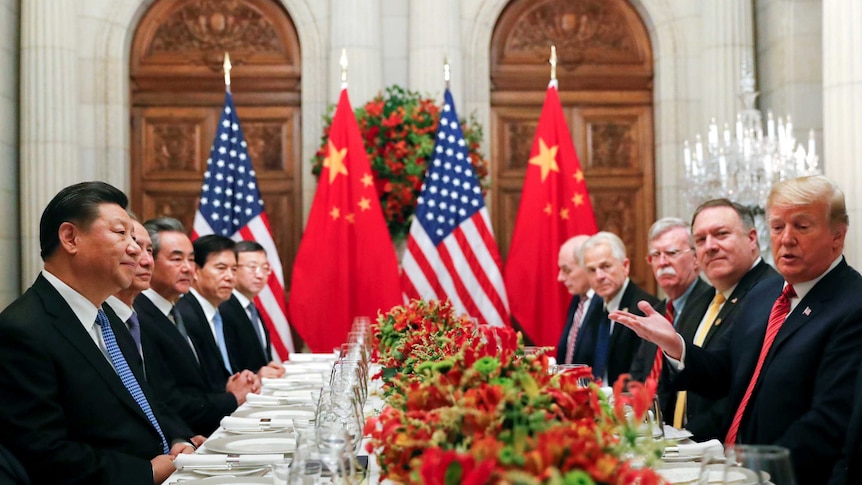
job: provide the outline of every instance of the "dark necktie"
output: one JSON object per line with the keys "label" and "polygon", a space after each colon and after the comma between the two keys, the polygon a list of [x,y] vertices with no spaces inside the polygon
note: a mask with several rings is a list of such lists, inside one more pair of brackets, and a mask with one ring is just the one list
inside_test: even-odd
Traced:
{"label": "dark necktie", "polygon": [[609,351],[610,329],[610,322],[606,308],[602,315],[598,330],[593,371],[595,379],[603,379],[606,371]]}
{"label": "dark necktie", "polygon": [[124,386],[129,392],[153,426],[161,438],[164,454],[169,452],[167,441],[158,422],[155,417],[151,407],[138,382],[128,365],[119,347],[108,319],[105,313],[100,308],[98,311],[96,322],[101,328],[102,336],[107,350],[114,367]]}
{"label": "dark necktie", "polygon": [[195,360],[199,362],[197,352],[190,338],[180,313],[174,305],[170,310],[169,315],[170,319],[172,320],[182,337],[188,344],[194,356]]}
{"label": "dark necktie", "polygon": [[134,340],[139,353],[143,356],[142,352],[141,335],[140,325],[139,321],[135,312],[133,312],[127,321],[126,324],[132,337]]}
{"label": "dark necktie", "polygon": [[771,346],[777,334],[787,317],[790,311],[790,300],[797,295],[792,286],[788,284],[784,288],[781,294],[775,302],[772,308],[769,318],[760,354],[753,373],[745,393],[737,409],[725,440],[725,444],[735,444],[739,428],[744,413],[762,369],[763,364]]}
{"label": "dark necktie", "polygon": [[261,324],[258,311],[256,307],[253,302],[250,302],[247,307],[246,307],[250,315],[251,322],[263,350],[266,351],[266,340],[261,330]]}

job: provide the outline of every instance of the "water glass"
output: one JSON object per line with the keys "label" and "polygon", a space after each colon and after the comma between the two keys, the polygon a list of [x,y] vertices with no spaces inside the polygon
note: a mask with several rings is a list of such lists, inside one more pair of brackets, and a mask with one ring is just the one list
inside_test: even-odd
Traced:
{"label": "water glass", "polygon": [[783,447],[771,445],[733,445],[727,447],[725,451],[726,466],[725,471],[725,483],[732,483],[741,480],[743,476],[749,479],[746,483],[761,485],[797,485],[791,462],[789,449]]}
{"label": "water glass", "polygon": [[273,483],[275,485],[288,485],[290,477],[290,470],[291,460],[286,460],[272,465]]}

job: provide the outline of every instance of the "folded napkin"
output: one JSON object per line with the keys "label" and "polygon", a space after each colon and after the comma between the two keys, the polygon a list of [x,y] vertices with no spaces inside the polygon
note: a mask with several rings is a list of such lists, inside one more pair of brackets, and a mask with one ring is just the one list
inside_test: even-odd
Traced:
{"label": "folded napkin", "polygon": [[324,382],[322,376],[311,374],[304,374],[300,375],[287,376],[280,378],[262,378],[261,382],[264,387],[274,389],[299,389],[307,387],[315,387],[319,388]]}
{"label": "folded napkin", "polygon": [[221,421],[220,426],[228,430],[245,431],[257,431],[269,428],[274,429],[286,428],[292,425],[292,420],[287,418],[275,418],[269,419],[264,423],[261,418],[254,418],[236,417],[226,416]]}
{"label": "folded napkin", "polygon": [[311,353],[291,353],[289,359],[291,360],[285,361],[285,365],[292,362],[305,362],[334,361],[336,356],[332,353],[319,353],[315,354]]}
{"label": "folded napkin", "polygon": [[668,447],[665,453],[672,452],[675,447],[676,451],[679,456],[690,456],[695,457],[704,455],[709,450],[715,450],[718,452],[723,454],[723,445],[718,439],[714,439],[701,443],[679,444],[674,447]]}
{"label": "folded napkin", "polygon": [[231,455],[217,454],[180,454],[173,462],[178,471],[187,468],[203,467],[214,468],[236,466],[246,467],[259,465],[261,466],[278,463],[284,460],[284,454]]}
{"label": "folded napkin", "polygon": [[307,400],[297,399],[299,398],[283,397],[272,395],[262,395],[250,393],[246,397],[246,401],[249,405],[256,406],[267,406],[286,405],[307,402]]}

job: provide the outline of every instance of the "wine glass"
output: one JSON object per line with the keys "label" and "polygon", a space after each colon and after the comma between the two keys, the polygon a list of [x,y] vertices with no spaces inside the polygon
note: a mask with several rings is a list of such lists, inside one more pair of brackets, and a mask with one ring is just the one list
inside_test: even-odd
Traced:
{"label": "wine glass", "polygon": [[793,485],[797,484],[791,463],[789,450],[785,447],[770,445],[731,445],[726,448],[725,453],[726,461],[724,483],[732,483],[749,477],[751,485]]}

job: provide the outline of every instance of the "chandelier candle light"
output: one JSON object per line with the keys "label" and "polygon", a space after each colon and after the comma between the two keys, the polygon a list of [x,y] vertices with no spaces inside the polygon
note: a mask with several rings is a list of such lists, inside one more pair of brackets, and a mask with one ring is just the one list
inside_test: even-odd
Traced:
{"label": "chandelier candle light", "polygon": [[773,184],[782,180],[801,176],[819,174],[819,157],[816,153],[814,131],[810,130],[807,150],[794,138],[792,121],[789,114],[784,121],[780,116],[776,122],[771,111],[767,113],[766,132],[764,137],[761,112],[755,108],[755,101],[759,93],[755,91],[755,80],[751,62],[743,61],[740,98],[744,108],[736,116],[735,133],[731,132],[729,124],[725,123],[721,134],[714,117],[710,121],[705,147],[699,133],[695,139],[693,152],[688,140],[684,142],[685,185],[687,198],[692,209],[703,202],[714,198],[725,197],[750,208],[758,215],[762,215],[766,198]]}

